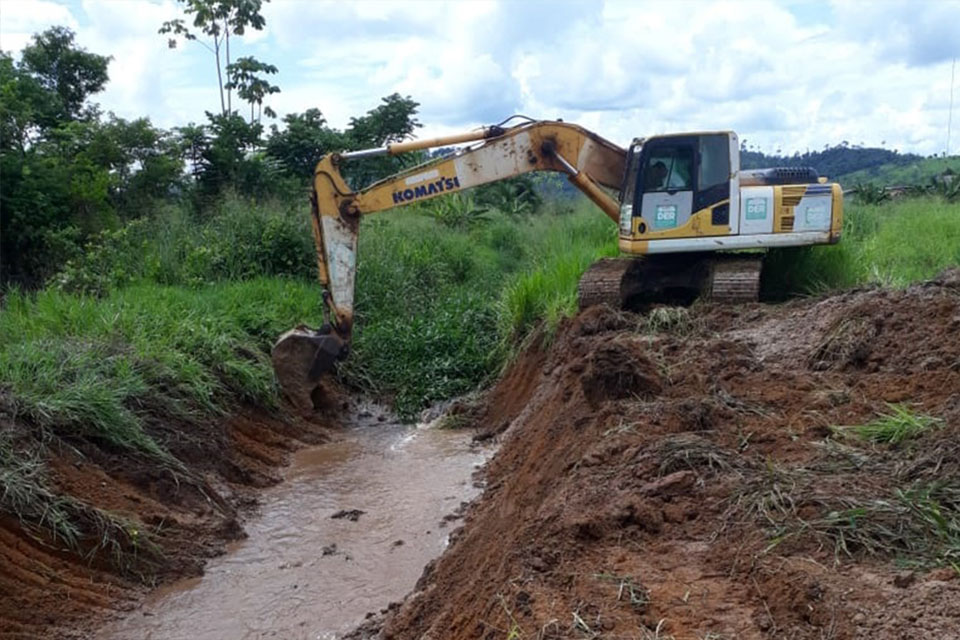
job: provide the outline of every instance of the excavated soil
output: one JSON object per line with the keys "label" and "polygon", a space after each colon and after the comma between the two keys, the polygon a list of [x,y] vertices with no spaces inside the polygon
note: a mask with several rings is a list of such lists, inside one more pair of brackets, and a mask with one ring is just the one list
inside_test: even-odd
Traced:
{"label": "excavated soil", "polygon": [[[80,550],[70,549],[63,542],[47,536],[45,527],[4,516],[0,521],[0,638],[85,638],[100,624],[135,608],[151,588],[183,577],[200,575],[207,559],[223,554],[227,543],[245,536],[240,522],[256,503],[257,490],[279,481],[278,467],[292,450],[327,440],[330,432],[319,417],[313,421],[281,419],[252,409],[241,411],[225,421],[199,424],[157,419],[150,422],[149,432],[185,465],[179,469],[146,457],[87,440],[66,438],[47,443],[44,449],[53,491],[77,504],[91,506],[122,518],[127,524],[117,538],[117,546],[100,544],[103,533],[94,517],[80,522]],[[2,427],[18,434],[22,446],[30,445],[30,428],[7,422]]]}
{"label": "excavated soil", "polygon": [[[960,580],[948,562],[956,562],[956,531],[936,515],[948,509],[956,515],[960,456],[960,270],[905,290],[861,289],[826,298],[795,301],[783,305],[699,306],[688,311],[662,310],[641,317],[594,306],[563,326],[549,347],[529,349],[488,395],[475,419],[502,445],[485,470],[488,489],[468,512],[449,549],[425,570],[414,593],[352,636],[427,640],[551,638],[960,638]],[[901,403],[913,412],[942,420],[922,435],[897,445],[869,444],[836,426],[865,424],[889,409],[888,403]]]}

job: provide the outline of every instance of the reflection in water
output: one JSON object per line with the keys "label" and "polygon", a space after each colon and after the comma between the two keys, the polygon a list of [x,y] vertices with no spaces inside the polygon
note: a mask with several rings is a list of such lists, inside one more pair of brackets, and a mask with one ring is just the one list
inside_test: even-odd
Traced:
{"label": "reflection in water", "polygon": [[[381,423],[347,430],[344,440],[297,452],[286,474],[286,482],[263,493],[261,514],[245,526],[250,538],[236,544],[227,555],[209,563],[205,575],[156,590],[139,611],[105,629],[99,637],[105,640],[140,639],[150,640],[296,638],[331,639],[356,626],[368,611],[377,611],[411,591],[425,564],[442,552],[449,531],[440,525],[441,518],[477,494],[471,475],[484,458],[484,453],[470,447],[470,434]],[[362,510],[357,520],[330,517],[340,510]]]}

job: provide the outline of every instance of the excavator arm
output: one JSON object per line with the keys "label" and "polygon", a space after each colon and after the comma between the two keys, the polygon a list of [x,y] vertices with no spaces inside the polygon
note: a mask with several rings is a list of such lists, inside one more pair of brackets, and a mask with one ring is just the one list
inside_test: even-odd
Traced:
{"label": "excavator arm", "polygon": [[[626,150],[581,127],[559,121],[532,121],[507,128],[486,127],[474,132],[432,139],[394,143],[377,149],[327,154],[316,166],[311,201],[311,220],[316,248],[319,279],[324,288],[323,296],[328,322],[318,330],[302,326],[285,333],[273,348],[273,364],[282,388],[293,403],[305,412],[310,410],[321,376],[348,354],[354,319],[354,295],[359,223],[362,216],[420,202],[533,171],[553,171],[562,173],[616,223],[619,219],[619,203],[601,187],[619,191],[624,178]],[[383,155],[396,155],[412,151],[465,143],[475,143],[457,152],[403,171],[355,192],[344,179],[340,168],[351,159]]]}

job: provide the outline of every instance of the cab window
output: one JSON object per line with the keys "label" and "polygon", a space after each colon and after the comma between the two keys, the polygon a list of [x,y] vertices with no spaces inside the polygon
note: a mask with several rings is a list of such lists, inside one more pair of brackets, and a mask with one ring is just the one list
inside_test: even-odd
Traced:
{"label": "cab window", "polygon": [[703,190],[719,184],[726,183],[730,176],[730,161],[729,140],[726,135],[705,135],[700,137],[699,143],[700,149],[700,159],[698,189]]}
{"label": "cab window", "polygon": [[656,149],[652,149],[646,160],[643,172],[644,179],[643,192],[690,190],[693,188],[693,175],[694,158],[693,149],[687,145],[658,145]]}

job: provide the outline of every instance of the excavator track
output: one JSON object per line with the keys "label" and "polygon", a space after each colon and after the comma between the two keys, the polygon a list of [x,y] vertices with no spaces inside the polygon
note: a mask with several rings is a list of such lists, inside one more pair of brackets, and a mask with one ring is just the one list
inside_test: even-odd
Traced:
{"label": "excavator track", "polygon": [[716,256],[712,265],[708,291],[704,291],[705,297],[712,301],[731,304],[757,301],[759,297],[760,278],[762,267],[762,255],[742,256],[738,255]]}
{"label": "excavator track", "polygon": [[593,263],[582,276],[578,284],[578,294],[579,308],[584,309],[592,305],[605,304],[616,309],[622,308],[624,302],[621,291],[621,286],[626,274],[637,260],[633,258],[606,258]]}
{"label": "excavator track", "polygon": [[581,309],[598,304],[605,304],[614,308],[641,309],[651,304],[689,304],[698,298],[729,304],[757,301],[759,297],[759,286],[763,254],[740,254],[730,255],[706,253],[702,254],[680,254],[634,258],[605,258],[590,266],[581,278],[578,287],[579,305]]}

